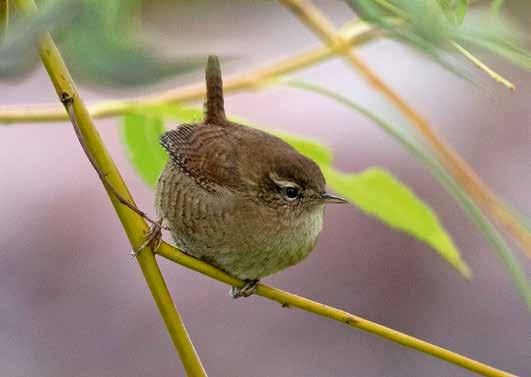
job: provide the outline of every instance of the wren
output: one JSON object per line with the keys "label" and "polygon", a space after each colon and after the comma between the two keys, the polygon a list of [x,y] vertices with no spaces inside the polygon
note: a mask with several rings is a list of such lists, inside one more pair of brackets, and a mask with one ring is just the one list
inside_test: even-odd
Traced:
{"label": "wren", "polygon": [[259,279],[300,262],[312,251],[322,227],[324,207],[326,203],[345,203],[345,200],[325,192],[325,179],[317,164],[280,139],[263,131],[229,121],[225,114],[221,71],[217,57],[209,56],[206,70],[206,84],[207,90],[204,121],[197,124],[183,124],[161,136],[161,144],[169,155],[169,159],[158,181],[156,192],[156,206],[159,217],[165,221],[177,246],[186,253],[215,266],[233,276],[248,281],[242,289],[232,287],[231,294],[234,298],[251,295]]}

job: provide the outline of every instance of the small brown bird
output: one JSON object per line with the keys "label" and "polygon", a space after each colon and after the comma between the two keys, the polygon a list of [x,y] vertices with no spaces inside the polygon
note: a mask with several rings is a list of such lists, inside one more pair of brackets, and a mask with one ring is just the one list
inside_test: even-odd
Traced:
{"label": "small brown bird", "polygon": [[233,287],[230,294],[235,298],[252,294],[259,279],[298,263],[310,253],[322,228],[324,205],[328,203],[345,203],[345,200],[325,192],[325,180],[318,165],[278,138],[262,131],[229,121],[225,116],[221,72],[217,57],[210,56],[206,67],[206,81],[207,91],[204,122],[197,124],[183,124],[161,136],[161,143],[168,153],[170,158],[159,179],[156,192],[156,206],[159,217],[167,223],[175,242],[180,249],[217,267],[235,277],[246,280],[248,284],[240,289]]}

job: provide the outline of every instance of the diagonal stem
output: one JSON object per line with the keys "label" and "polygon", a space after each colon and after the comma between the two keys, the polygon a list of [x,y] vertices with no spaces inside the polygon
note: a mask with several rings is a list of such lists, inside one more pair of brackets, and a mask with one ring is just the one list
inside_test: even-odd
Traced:
{"label": "diagonal stem", "polygon": [[[108,187],[112,186],[120,196],[133,205],[135,204],[124,182],[106,149],[80,96],[56,46],[49,33],[45,33],[40,40],[39,48],[40,56],[58,95],[65,105],[71,106],[72,114],[78,122],[73,122],[73,127],[80,126],[76,131],[86,141],[87,155],[91,155],[95,164],[106,174],[107,181],[104,185],[133,248],[137,249],[143,242],[144,236],[149,229],[143,218],[121,203]],[[150,248],[146,248],[137,258],[147,283],[170,334],[170,336],[181,359],[188,376],[198,377],[207,376],[187,332],[182,319],[176,309],[160,271],[153,253]],[[26,13],[36,12],[37,8],[33,0],[16,0],[16,4]]]}
{"label": "diagonal stem", "polygon": [[390,87],[361,59],[351,50],[343,37],[336,33],[335,28],[325,16],[310,1],[300,0],[278,0],[290,10],[321,39],[333,48],[377,90],[381,92],[391,103],[395,105],[428,141],[442,162],[464,189],[496,223],[516,240],[524,251],[531,257],[531,234],[484,183],[468,164],[432,129],[426,119],[409,105],[399,94]]}

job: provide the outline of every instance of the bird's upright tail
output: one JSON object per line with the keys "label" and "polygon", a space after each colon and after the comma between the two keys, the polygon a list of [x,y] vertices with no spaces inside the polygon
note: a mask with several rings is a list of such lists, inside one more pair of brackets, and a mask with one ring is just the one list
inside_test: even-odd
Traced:
{"label": "bird's upright tail", "polygon": [[211,123],[218,124],[226,121],[226,117],[224,107],[223,86],[219,61],[217,56],[210,55],[208,58],[205,75],[207,93],[204,107],[205,111],[205,117],[204,121],[206,124]]}

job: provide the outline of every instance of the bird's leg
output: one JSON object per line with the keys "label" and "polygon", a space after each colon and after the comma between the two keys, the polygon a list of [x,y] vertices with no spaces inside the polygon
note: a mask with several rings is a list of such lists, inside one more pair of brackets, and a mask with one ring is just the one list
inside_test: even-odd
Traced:
{"label": "bird's leg", "polygon": [[[74,109],[74,100],[72,96],[66,92],[61,95],[60,99],[65,107],[71,121],[77,137],[87,157],[103,184],[121,204],[127,207],[150,223],[152,224],[146,240],[138,249],[132,252],[135,257],[138,253],[138,252],[148,245],[155,246],[154,250],[159,246],[161,239],[161,229],[168,229],[162,226],[162,220],[153,220],[144,212],[137,208],[135,204],[132,203],[121,195],[107,179],[107,174],[101,170],[91,153],[87,145],[84,137],[79,127]],[[157,241],[154,245],[153,241]]]}
{"label": "bird's leg", "polygon": [[232,298],[236,299],[242,297],[247,297],[252,295],[255,293],[259,280],[246,280],[246,284],[241,288],[235,287],[231,287],[230,294]]}
{"label": "bird's leg", "polygon": [[151,250],[154,252],[157,250],[161,243],[162,239],[162,229],[168,229],[162,226],[163,219],[159,219],[158,221],[154,222],[151,226],[149,231],[146,236],[146,239],[143,244],[138,247],[137,249],[132,251],[131,254],[132,258],[138,257],[138,255],[145,247],[150,246]]}

